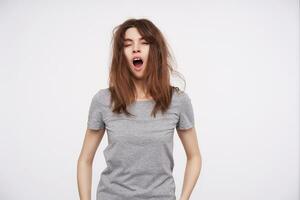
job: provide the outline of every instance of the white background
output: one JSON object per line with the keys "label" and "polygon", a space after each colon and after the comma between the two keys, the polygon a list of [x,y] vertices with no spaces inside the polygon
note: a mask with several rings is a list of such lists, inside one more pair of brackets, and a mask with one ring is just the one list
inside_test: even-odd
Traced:
{"label": "white background", "polygon": [[[76,165],[85,133],[88,108],[92,97],[100,88],[107,88],[111,33],[114,27],[129,18],[148,18],[160,28],[170,45],[180,71],[186,79],[186,91],[191,98],[194,108],[196,127],[203,164],[200,176],[191,196],[191,200],[295,200],[299,198],[299,4],[297,0],[251,1],[150,1],[41,1],[2,1],[0,3],[0,53],[1,105],[0,154],[1,158],[0,199],[7,200],[25,199],[30,200],[69,200],[79,199],[76,178]],[[185,166],[185,153],[176,132],[174,136],[174,147],[176,195],[180,195]],[[102,151],[108,143],[105,135],[94,159],[92,198],[96,198],[96,189],[102,170],[106,167]]]}

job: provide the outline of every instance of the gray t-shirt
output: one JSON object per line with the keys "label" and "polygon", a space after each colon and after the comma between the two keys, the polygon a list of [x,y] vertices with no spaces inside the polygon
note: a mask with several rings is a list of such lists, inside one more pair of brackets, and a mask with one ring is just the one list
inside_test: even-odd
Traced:
{"label": "gray t-shirt", "polygon": [[194,115],[191,100],[185,91],[177,92],[174,89],[171,105],[164,115],[161,111],[157,112],[156,117],[151,116],[151,112],[155,104],[155,100],[139,100],[128,106],[128,111],[136,116],[129,117],[124,114],[117,114],[112,112],[110,106],[110,92],[108,88],[98,90],[93,97],[90,105],[87,124],[87,128],[97,130],[104,128],[106,129],[108,144],[103,152],[107,166],[102,172],[97,189],[97,200],[175,200],[175,183],[172,173],[174,165],[173,156],[173,137],[175,128],[182,129],[186,129],[194,127]]}

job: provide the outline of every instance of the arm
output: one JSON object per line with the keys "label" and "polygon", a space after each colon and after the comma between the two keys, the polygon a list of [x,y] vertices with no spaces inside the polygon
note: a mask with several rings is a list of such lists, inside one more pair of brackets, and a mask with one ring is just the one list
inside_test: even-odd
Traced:
{"label": "arm", "polygon": [[88,129],[87,128],[83,144],[77,164],[77,178],[78,188],[80,199],[81,200],[91,200],[91,194],[92,174],[92,167],[94,156],[99,145],[103,137],[105,130],[105,129],[94,130]]}
{"label": "arm", "polygon": [[190,196],[195,185],[198,179],[202,165],[201,155],[200,152],[198,144],[196,131],[194,127],[189,129],[181,129],[183,130],[177,129],[177,131],[178,135],[183,145],[187,158],[186,166],[184,176],[183,186],[180,198],[180,200],[189,200]]}

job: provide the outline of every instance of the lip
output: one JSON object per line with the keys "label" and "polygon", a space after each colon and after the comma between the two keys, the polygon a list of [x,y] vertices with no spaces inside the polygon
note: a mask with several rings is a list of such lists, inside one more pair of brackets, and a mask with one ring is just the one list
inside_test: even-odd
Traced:
{"label": "lip", "polygon": [[[132,59],[132,65],[135,71],[141,71],[144,67],[144,58],[143,60],[142,56],[134,56]],[[140,67],[135,67],[137,66],[133,65],[133,61],[135,58],[139,58],[142,59],[143,63]]]}
{"label": "lip", "polygon": [[141,71],[144,67],[144,62],[140,67],[136,67],[133,65],[134,70],[137,71]]}
{"label": "lip", "polygon": [[144,63],[139,67],[137,67],[132,64],[134,70],[137,71],[141,71],[144,67]]}
{"label": "lip", "polygon": [[138,58],[142,59],[143,63],[144,61],[144,59],[140,56],[135,56],[131,59],[132,61],[136,58]]}

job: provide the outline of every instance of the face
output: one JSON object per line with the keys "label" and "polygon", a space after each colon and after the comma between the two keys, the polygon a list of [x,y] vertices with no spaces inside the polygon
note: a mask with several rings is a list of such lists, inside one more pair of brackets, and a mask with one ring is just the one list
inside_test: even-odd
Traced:
{"label": "face", "polygon": [[124,53],[127,59],[130,70],[132,73],[135,79],[143,79],[143,75],[144,75],[147,64],[149,52],[149,43],[144,39],[143,39],[139,33],[137,28],[133,27],[132,28],[128,28],[125,33],[124,48]]}

